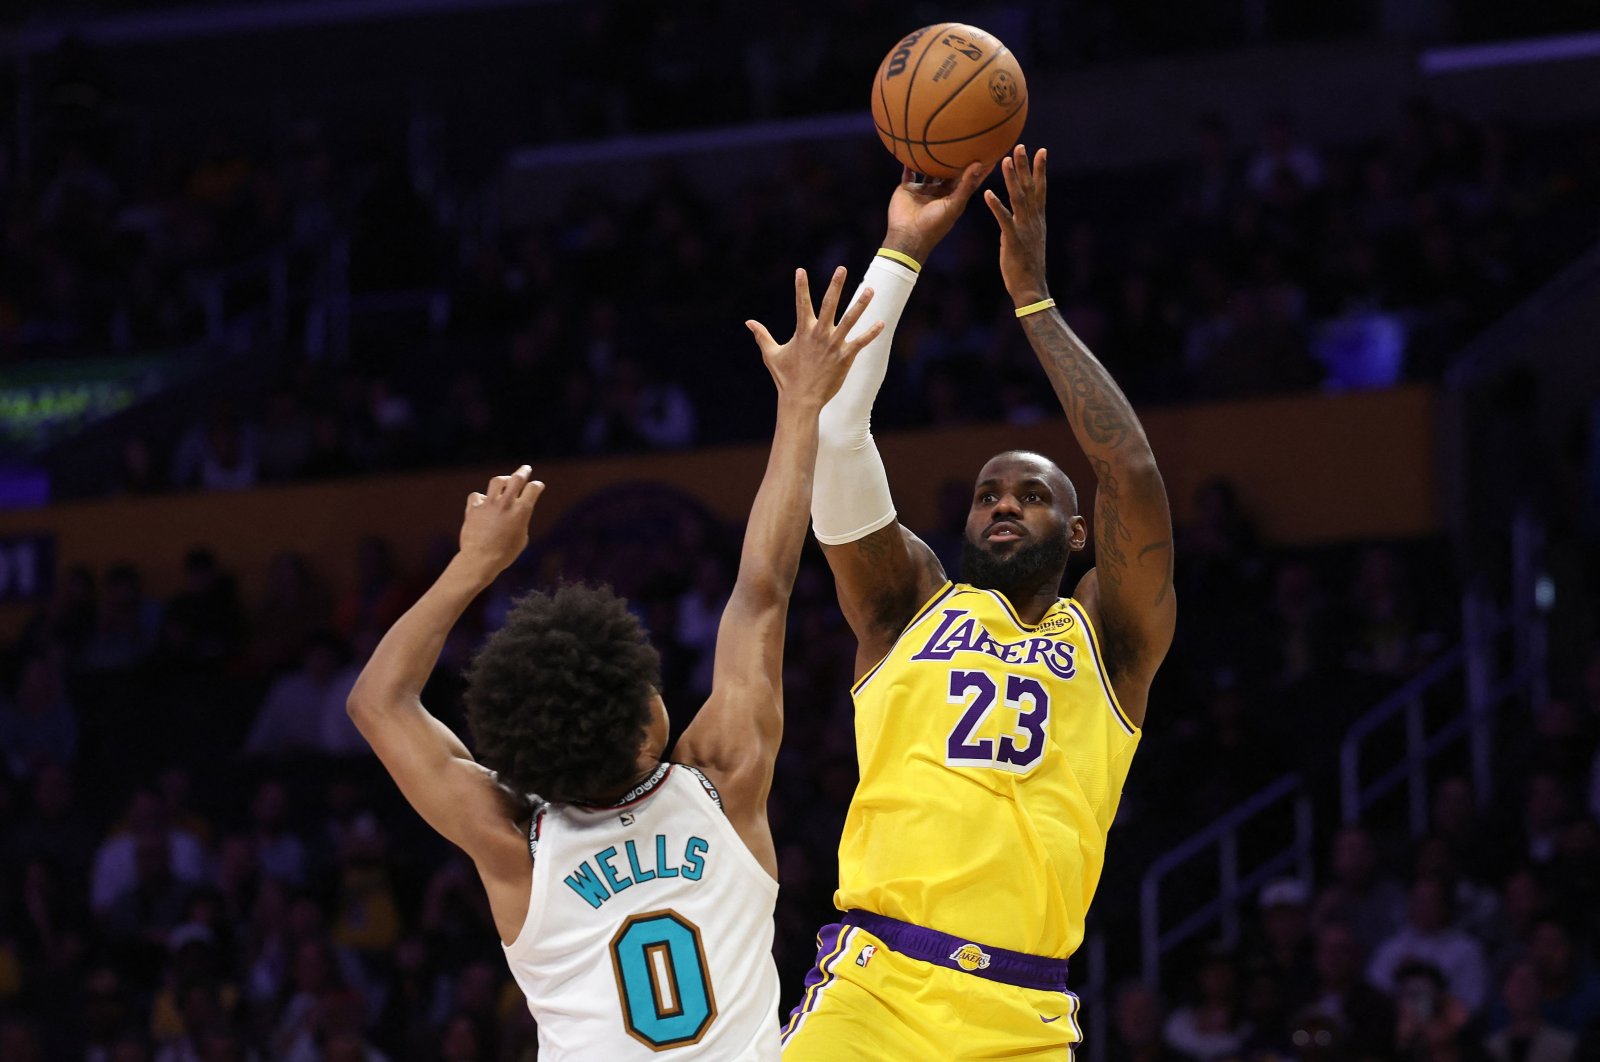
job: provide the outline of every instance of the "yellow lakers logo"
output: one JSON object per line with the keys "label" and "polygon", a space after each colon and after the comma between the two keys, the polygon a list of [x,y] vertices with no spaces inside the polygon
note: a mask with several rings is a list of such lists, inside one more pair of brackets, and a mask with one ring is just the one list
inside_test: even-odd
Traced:
{"label": "yellow lakers logo", "polygon": [[1075,623],[1073,615],[1065,611],[1046,619],[1035,629],[1038,634],[1059,634],[1071,630]]}
{"label": "yellow lakers logo", "polygon": [[992,957],[975,944],[968,943],[963,945],[950,954],[949,958],[965,971],[970,972],[986,969],[989,965]]}

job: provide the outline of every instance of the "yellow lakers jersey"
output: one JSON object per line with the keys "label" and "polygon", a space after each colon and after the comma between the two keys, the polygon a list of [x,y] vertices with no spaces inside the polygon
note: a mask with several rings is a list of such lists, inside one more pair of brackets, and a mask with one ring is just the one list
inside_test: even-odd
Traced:
{"label": "yellow lakers jersey", "polygon": [[841,838],[838,908],[866,910],[993,946],[1050,957],[1068,958],[1082,941],[1085,917],[1102,871],[1107,837],[1140,733],[1117,704],[1092,627],[1078,602],[1063,597],[1034,625],[1025,625],[1002,594],[948,582],[915,616],[884,658],[853,687],[860,780]]}

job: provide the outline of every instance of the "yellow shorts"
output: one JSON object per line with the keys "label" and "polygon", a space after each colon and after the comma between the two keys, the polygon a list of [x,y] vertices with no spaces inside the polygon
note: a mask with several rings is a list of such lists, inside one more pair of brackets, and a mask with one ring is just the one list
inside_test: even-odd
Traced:
{"label": "yellow shorts", "polygon": [[1071,1060],[1074,1045],[1082,1041],[1078,998],[1070,992],[1019,987],[917,959],[892,950],[863,927],[834,924],[821,930],[817,965],[807,977],[804,995],[783,1030],[783,1062],[917,1062],[1002,1059]]}

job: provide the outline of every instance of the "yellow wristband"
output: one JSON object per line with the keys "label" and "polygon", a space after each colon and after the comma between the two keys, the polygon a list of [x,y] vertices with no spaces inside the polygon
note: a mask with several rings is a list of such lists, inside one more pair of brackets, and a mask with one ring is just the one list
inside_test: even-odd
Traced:
{"label": "yellow wristband", "polygon": [[1049,309],[1055,306],[1056,302],[1052,297],[1047,299],[1021,307],[1015,308],[1015,317],[1020,318]]}
{"label": "yellow wristband", "polygon": [[910,268],[913,272],[920,273],[921,264],[911,256],[900,251],[881,246],[876,255],[896,261]]}

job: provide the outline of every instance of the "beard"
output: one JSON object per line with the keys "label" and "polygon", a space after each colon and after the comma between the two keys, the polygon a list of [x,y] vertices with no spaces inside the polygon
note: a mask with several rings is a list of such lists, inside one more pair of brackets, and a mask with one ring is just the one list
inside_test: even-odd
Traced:
{"label": "beard", "polygon": [[999,591],[1012,601],[1030,596],[1044,584],[1053,580],[1055,584],[1049,588],[1058,593],[1070,553],[1069,543],[1065,535],[1052,539],[1021,542],[1005,555],[999,555],[982,547],[964,535],[959,570],[959,581],[979,588]]}

